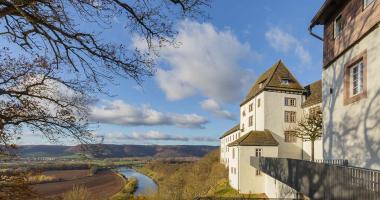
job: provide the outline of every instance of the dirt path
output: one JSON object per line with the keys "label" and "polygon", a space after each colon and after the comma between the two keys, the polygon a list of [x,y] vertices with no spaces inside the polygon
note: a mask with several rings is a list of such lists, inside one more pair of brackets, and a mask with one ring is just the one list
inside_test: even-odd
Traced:
{"label": "dirt path", "polygon": [[71,190],[74,185],[83,185],[92,193],[93,199],[100,200],[106,199],[116,193],[120,191],[123,186],[124,181],[121,177],[116,174],[112,172],[100,172],[95,175],[90,177],[84,175],[85,171],[87,174],[87,170],[82,170],[82,173],[78,170],[63,170],[65,171],[48,172],[49,175],[58,175],[55,177],[61,177],[65,180],[61,182],[39,184],[31,186],[36,192],[44,197],[56,197],[61,195],[66,192]]}

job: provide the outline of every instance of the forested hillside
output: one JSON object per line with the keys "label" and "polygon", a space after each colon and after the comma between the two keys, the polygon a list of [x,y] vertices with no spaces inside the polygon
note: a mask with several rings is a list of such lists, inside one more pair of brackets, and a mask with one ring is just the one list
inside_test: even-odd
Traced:
{"label": "forested hillside", "polygon": [[213,146],[191,145],[161,145],[163,146],[155,145],[120,145],[100,144],[95,145],[85,145],[69,146],[47,145],[31,145],[19,146],[16,152],[19,156],[26,157],[53,157],[68,156],[76,154],[85,154],[90,155],[97,158],[110,158],[133,157],[158,157],[162,158],[185,157],[201,157],[219,147]]}

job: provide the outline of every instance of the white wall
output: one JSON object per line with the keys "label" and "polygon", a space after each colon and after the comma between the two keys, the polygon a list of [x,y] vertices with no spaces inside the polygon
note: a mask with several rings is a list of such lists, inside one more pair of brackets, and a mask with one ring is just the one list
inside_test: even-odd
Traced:
{"label": "white wall", "polygon": [[[276,92],[272,92],[264,91],[265,105],[265,113],[264,117],[265,121],[264,124],[264,128],[270,130],[277,141],[280,143],[279,148],[279,157],[284,158],[288,158],[301,159],[302,153],[302,143],[301,139],[297,139],[296,143],[285,143],[284,131],[289,130],[295,127],[298,123],[285,123],[284,121],[285,111],[295,111],[297,114],[297,120],[301,118],[303,114],[303,111],[301,107],[303,96],[301,95]],[[296,99],[296,107],[288,106],[284,106],[284,101],[285,97],[294,98]]]}
{"label": "white wall", "polygon": [[[322,75],[323,95],[323,108],[325,136],[323,140],[324,154],[325,159],[347,159],[350,165],[375,169],[380,169],[380,88],[380,84],[379,80],[380,74],[380,30],[377,28],[345,53],[338,59],[324,70]],[[367,98],[348,105],[343,105],[343,91],[344,65],[362,52],[367,49]],[[330,95],[330,87],[334,93]]]}
{"label": "white wall", "polygon": [[240,134],[240,130],[238,130],[225,137],[220,139],[220,162],[226,166],[224,167],[228,167],[229,163],[231,159],[231,149],[228,145],[239,138]]}
{"label": "white wall", "polygon": [[[264,130],[264,103],[265,105],[264,93],[260,93],[259,95],[247,102],[243,105],[240,108],[240,127],[242,128],[244,123],[244,132],[242,132],[242,135],[246,135],[245,134],[250,132],[251,131],[258,130],[260,131]],[[253,115],[253,125],[249,127],[249,117]],[[253,111],[249,112],[249,105],[252,104],[253,106]],[[260,107],[258,107],[258,102],[260,98]],[[243,111],[245,111],[246,115],[244,117],[243,115]]]}
{"label": "white wall", "polygon": [[[235,189],[238,190],[238,170],[239,152],[239,148],[237,147],[232,147],[230,148],[231,152],[231,156],[229,165],[229,170],[228,174],[230,186]],[[232,156],[233,155],[233,151],[235,151],[235,157]]]}
{"label": "white wall", "polygon": [[263,172],[262,175],[256,176],[256,168],[252,167],[250,161],[251,161],[251,157],[255,155],[256,148],[262,148],[262,157],[278,157],[278,147],[256,146],[239,146],[238,175],[239,186],[238,189],[240,193],[246,194],[261,193],[265,193],[265,176],[266,176]]}
{"label": "white wall", "polygon": [[271,177],[272,176],[265,175],[265,192],[269,199],[270,198],[284,198],[295,199],[297,194],[297,191],[293,189],[279,181]]}

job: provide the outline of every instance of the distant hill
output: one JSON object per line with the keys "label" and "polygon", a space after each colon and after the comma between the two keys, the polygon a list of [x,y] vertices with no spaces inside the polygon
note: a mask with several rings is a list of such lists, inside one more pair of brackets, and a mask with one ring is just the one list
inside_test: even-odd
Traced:
{"label": "distant hill", "polygon": [[97,158],[104,158],[139,157],[158,157],[162,158],[177,157],[202,157],[206,154],[218,148],[217,146],[189,145],[122,145],[100,144],[92,145],[63,146],[53,145],[26,145],[18,146],[17,154],[22,157],[54,157],[71,156],[77,154],[85,154],[90,155]]}

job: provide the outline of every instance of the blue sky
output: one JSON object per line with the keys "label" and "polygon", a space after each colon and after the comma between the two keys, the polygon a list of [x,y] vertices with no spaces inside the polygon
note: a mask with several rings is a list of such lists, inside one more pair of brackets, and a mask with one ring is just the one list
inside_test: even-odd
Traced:
{"label": "blue sky", "polygon": [[[93,108],[91,119],[100,123],[92,128],[97,135],[104,136],[104,143],[125,144],[195,144],[218,145],[217,137],[239,122],[239,105],[245,95],[258,76],[281,58],[300,82],[305,85],[321,78],[322,60],[322,42],[310,36],[307,29],[311,19],[322,4],[323,0],[304,1],[296,0],[242,0],[238,1],[214,0],[210,8],[206,10],[210,18],[203,21],[186,20],[178,22],[177,28],[179,32],[178,41],[182,44],[177,48],[166,48],[161,51],[156,75],[145,80],[140,88],[133,80],[117,79],[115,85],[108,84],[107,88],[113,96],[98,95],[99,101]],[[104,31],[104,36],[129,42],[131,46],[144,49],[138,37],[132,37],[121,27],[123,26]],[[24,144],[45,144],[46,142],[38,136],[27,135],[19,143]],[[69,143],[63,139],[62,143]]]}

